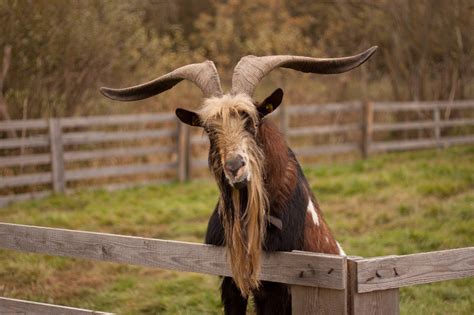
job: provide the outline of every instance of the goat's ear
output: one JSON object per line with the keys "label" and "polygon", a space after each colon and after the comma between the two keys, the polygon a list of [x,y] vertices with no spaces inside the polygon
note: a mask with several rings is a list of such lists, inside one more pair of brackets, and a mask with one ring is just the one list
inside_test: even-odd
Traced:
{"label": "goat's ear", "polygon": [[279,105],[281,104],[282,100],[284,94],[282,89],[278,88],[269,96],[261,103],[258,106],[258,112],[260,113],[261,117],[263,117],[269,114],[278,108]]}
{"label": "goat's ear", "polygon": [[180,121],[191,126],[201,127],[202,125],[199,115],[197,113],[184,109],[181,108],[177,108],[175,112]]}

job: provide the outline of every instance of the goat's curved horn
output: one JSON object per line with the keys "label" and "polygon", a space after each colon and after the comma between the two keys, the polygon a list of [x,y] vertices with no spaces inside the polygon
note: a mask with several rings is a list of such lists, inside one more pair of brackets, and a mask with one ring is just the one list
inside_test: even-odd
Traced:
{"label": "goat's curved horn", "polygon": [[364,63],[376,50],[378,46],[373,46],[364,52],[354,56],[338,58],[316,58],[300,56],[284,55],[279,55],[258,57],[250,55],[242,58],[234,69],[231,94],[244,93],[252,97],[257,84],[270,72],[277,67],[288,68],[308,73],[331,74],[346,72]]}
{"label": "goat's curved horn", "polygon": [[201,63],[191,64],[181,67],[152,81],[139,85],[127,88],[119,89],[115,89],[103,87],[99,89],[103,95],[111,99],[121,101],[132,101],[144,99],[161,93],[171,88],[184,79],[188,80],[196,84],[202,91],[205,97],[218,96],[222,96],[222,90],[218,73],[213,61],[206,61]]}

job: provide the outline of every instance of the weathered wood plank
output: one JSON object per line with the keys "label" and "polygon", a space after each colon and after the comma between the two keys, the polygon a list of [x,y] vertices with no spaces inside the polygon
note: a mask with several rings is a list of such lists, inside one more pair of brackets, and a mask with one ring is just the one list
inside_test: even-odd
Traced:
{"label": "weathered wood plank", "polygon": [[116,115],[100,116],[78,117],[62,118],[62,126],[66,128],[75,127],[103,126],[111,125],[134,124],[153,123],[166,122],[170,122],[175,120],[175,114],[170,112],[166,112],[167,113],[147,114]]}
{"label": "weathered wood plank", "polygon": [[432,110],[436,108],[448,108],[465,109],[474,108],[474,100],[460,100],[452,102],[446,101],[412,102],[374,102],[374,111],[381,112],[409,111],[422,110]]}
{"label": "weathered wood plank", "polygon": [[59,193],[64,193],[66,188],[65,175],[64,161],[62,128],[60,120],[56,118],[49,119],[49,121],[50,150],[52,163],[51,165],[51,169],[53,188],[54,192]]}
{"label": "weathered wood plank", "polygon": [[157,130],[149,130],[129,131],[117,132],[119,131],[110,132],[94,131],[65,133],[63,137],[63,142],[65,145],[86,144],[95,143],[99,143],[115,141],[125,141],[147,139],[158,139],[173,136],[176,134],[176,130],[168,129],[161,129]]}
{"label": "weathered wood plank", "polygon": [[297,147],[293,149],[294,153],[298,156],[311,156],[327,154],[344,153],[351,152],[359,149],[359,145],[355,143],[346,143],[342,144],[322,145],[311,147]]}
{"label": "weathered wood plank", "polygon": [[306,315],[319,314],[318,310],[319,310],[318,288],[316,287],[309,287],[293,285],[291,288],[291,294],[292,314]]}
{"label": "weathered wood plank", "polygon": [[291,287],[292,309],[292,314],[305,315],[322,314],[335,315],[339,314],[343,315],[347,314],[346,291],[344,290],[340,290],[292,285]]}
{"label": "weathered wood plank", "polygon": [[393,289],[362,293],[357,292],[357,278],[358,270],[357,262],[362,258],[348,257],[348,271],[347,294],[347,314],[352,315],[395,315],[399,314],[399,288]]}
{"label": "weathered wood plank", "polygon": [[[151,179],[153,180],[139,180],[139,181],[118,183],[103,185],[89,185],[85,188],[81,187],[78,189],[85,190],[83,189],[90,190],[99,190],[112,191],[141,187],[149,185],[159,185],[169,183],[173,180],[166,179],[158,180]],[[76,189],[72,188],[65,191],[68,193],[74,193]]]}
{"label": "weathered wood plank", "polygon": [[208,168],[208,160],[206,159],[197,159],[195,160],[191,160],[191,163],[192,169]]}
{"label": "weathered wood plank", "polygon": [[[374,124],[373,129],[375,131],[383,131],[404,130],[428,128],[443,127],[466,126],[470,125],[474,125],[474,119],[458,119],[454,120],[439,120],[438,124],[436,121],[428,120],[414,121],[406,122],[386,123],[382,123]],[[433,112],[435,113],[438,111],[436,110]]]}
{"label": "weathered wood plank", "polygon": [[52,191],[41,191],[37,192],[25,193],[20,194],[16,194],[6,195],[0,196],[0,207],[8,204],[12,202],[29,200],[34,199],[39,199],[51,195]]}
{"label": "weathered wood plank", "polygon": [[361,148],[362,158],[368,158],[371,152],[371,147],[373,139],[373,135],[374,111],[373,107],[374,107],[372,102],[365,102],[363,105],[363,113],[362,117],[363,121],[362,126]]}
{"label": "weathered wood plank", "polygon": [[356,261],[358,273],[358,293],[396,288],[413,285],[469,277],[474,276],[474,247],[468,247],[434,252],[422,253],[400,256],[394,256],[370,258]]}
{"label": "weathered wood plank", "polygon": [[2,177],[0,183],[0,188],[11,187],[15,187],[40,184],[51,183],[51,172],[43,172],[41,173],[36,173],[24,175]]}
{"label": "weathered wood plank", "polygon": [[355,131],[360,130],[360,124],[345,124],[343,125],[323,125],[319,126],[301,127],[288,129],[288,135],[292,137],[307,135],[317,135],[336,133]]}
{"label": "weathered wood plank", "polygon": [[[226,259],[226,252],[225,248],[208,245],[174,241],[79,231],[21,225],[4,223],[0,223],[0,248],[59,256],[89,259],[122,263],[167,269],[225,276],[230,276],[231,272]],[[315,286],[343,290],[346,285],[346,269],[345,258],[340,256],[301,252],[296,253],[284,252],[264,253],[260,277],[263,280],[307,286]]]}
{"label": "weathered wood plank", "polygon": [[24,138],[8,139],[4,139],[0,140],[0,149],[7,149],[25,147],[44,147],[49,145],[49,140],[47,135],[41,135],[39,136],[35,136]]}
{"label": "weathered wood plank", "polygon": [[48,128],[48,124],[47,120],[36,119],[33,119],[29,120],[16,120],[4,121],[0,122],[0,130],[8,130],[29,129],[44,129]]}
{"label": "weathered wood plank", "polygon": [[360,102],[347,102],[343,103],[339,103],[317,104],[300,104],[289,106],[287,110],[289,115],[313,114],[317,113],[328,112],[356,112],[360,110],[361,106]]}
{"label": "weathered wood plank", "polygon": [[[65,161],[69,162],[96,159],[101,159],[117,157],[132,157],[176,152],[176,148],[173,146],[160,146],[158,147],[152,146],[148,147],[126,147],[110,149],[101,150],[85,151],[70,151],[64,153],[64,157]],[[1,164],[1,158],[0,161]]]}
{"label": "weathered wood plank", "polygon": [[65,175],[66,181],[71,181],[80,180],[103,177],[122,176],[127,175],[131,175],[151,173],[158,173],[170,170],[174,170],[176,166],[176,163],[162,163],[160,164],[147,164],[125,165],[120,165],[108,167],[92,168],[79,169],[71,170],[67,170]]}
{"label": "weathered wood plank", "polygon": [[434,132],[434,138],[437,143],[437,147],[440,148],[441,146],[440,140],[441,138],[441,124],[440,109],[438,108],[433,110]]}
{"label": "weathered wood plank", "polygon": [[23,315],[36,315],[40,314],[57,315],[112,315],[112,313],[108,313],[88,310],[84,309],[63,306],[27,301],[0,297],[0,314]]}
{"label": "weathered wood plank", "polygon": [[51,155],[49,154],[33,154],[31,155],[26,155],[12,156],[0,157],[0,167],[19,166],[33,165],[48,164],[51,162]]}
{"label": "weathered wood plank", "polygon": [[371,152],[381,152],[396,151],[411,150],[429,148],[435,147],[439,144],[446,146],[455,145],[470,144],[474,143],[474,135],[469,135],[465,136],[443,137],[438,140],[430,138],[426,139],[407,140],[401,141],[387,141],[373,142],[371,146]]}
{"label": "weathered wood plank", "polygon": [[178,134],[177,148],[178,156],[177,170],[178,180],[181,182],[189,180],[190,174],[190,156],[189,152],[190,146],[190,133],[189,126],[179,121],[177,122]]}

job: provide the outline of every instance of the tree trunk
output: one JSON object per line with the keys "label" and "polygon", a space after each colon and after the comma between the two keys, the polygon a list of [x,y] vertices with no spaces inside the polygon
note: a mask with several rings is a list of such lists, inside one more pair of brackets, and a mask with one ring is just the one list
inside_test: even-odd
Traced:
{"label": "tree trunk", "polygon": [[[8,70],[10,65],[11,57],[11,46],[7,44],[4,48],[3,62],[0,74],[0,120],[10,120],[10,117],[6,100],[3,94],[3,90],[4,84]],[[11,137],[16,138],[17,136],[14,130],[10,130],[8,135]]]}

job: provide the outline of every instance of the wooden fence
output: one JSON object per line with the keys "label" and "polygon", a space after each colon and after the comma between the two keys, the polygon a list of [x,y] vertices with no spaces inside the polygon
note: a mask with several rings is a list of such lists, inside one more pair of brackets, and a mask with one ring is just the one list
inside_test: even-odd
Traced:
{"label": "wooden fence", "polygon": [[[260,279],[291,285],[292,304],[293,314],[399,314],[399,288],[402,287],[474,276],[474,247],[448,250],[400,256],[390,256],[370,258],[348,257],[297,251],[265,253],[263,257]],[[223,276],[231,276],[224,248],[208,245],[126,236],[4,223],[0,223],[0,248],[42,254],[122,263],[127,264]],[[45,312],[49,314],[107,314],[92,311],[4,298],[0,298],[0,313],[13,312],[34,313]]]}
{"label": "wooden fence", "polygon": [[[42,120],[29,120],[0,122],[0,133],[22,132],[20,137],[0,139],[0,205],[16,200],[21,200],[46,196],[52,192],[64,192],[73,188],[79,183],[89,186],[88,181],[107,178],[107,185],[100,181],[99,186],[111,189],[144,183],[168,180],[175,178],[182,181],[190,178],[194,173],[207,167],[206,156],[208,141],[201,133],[177,122],[173,113],[83,117]],[[367,157],[371,154],[382,152],[428,148],[439,148],[453,145],[474,143],[474,100],[448,102],[384,103],[357,102],[317,105],[295,105],[282,108],[274,117],[279,120],[281,129],[297,156],[301,159],[330,154],[354,154]],[[130,163],[109,164],[105,162],[122,158],[134,160]],[[417,132],[415,136],[408,134],[413,131]]]}

